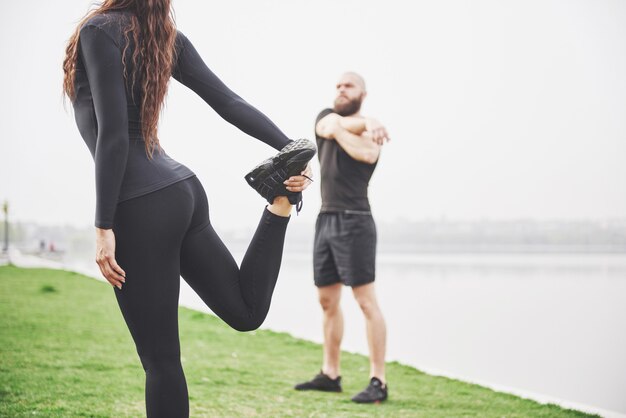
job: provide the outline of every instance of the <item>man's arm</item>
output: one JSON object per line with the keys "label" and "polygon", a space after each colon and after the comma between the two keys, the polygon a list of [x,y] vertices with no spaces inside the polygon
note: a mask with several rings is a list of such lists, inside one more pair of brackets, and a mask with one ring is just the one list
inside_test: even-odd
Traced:
{"label": "man's arm", "polygon": [[357,117],[351,116],[343,117],[335,114],[341,127],[356,135],[362,135],[365,131],[371,134],[370,138],[379,145],[383,145],[387,141],[391,141],[385,127],[376,119],[369,117]]}
{"label": "man's arm", "polygon": [[[330,140],[334,139],[349,156],[356,160],[369,164],[374,164],[378,159],[380,152],[380,145],[373,141],[370,135],[358,135],[343,127],[341,123],[342,117],[334,113],[331,113],[320,120],[316,126],[316,132],[318,136]],[[361,119],[359,118],[348,118],[351,119]],[[364,128],[361,132],[365,132]],[[354,125],[351,126],[356,129]]]}
{"label": "man's arm", "polygon": [[339,128],[335,133],[334,138],[337,142],[353,159],[369,164],[374,164],[379,158],[381,147],[378,143],[374,142],[371,136],[366,132],[361,135],[356,135],[343,128]]}
{"label": "man's arm", "polygon": [[349,116],[347,117],[339,117],[339,125],[343,128],[356,135],[360,135],[367,130],[366,124],[366,118]]}

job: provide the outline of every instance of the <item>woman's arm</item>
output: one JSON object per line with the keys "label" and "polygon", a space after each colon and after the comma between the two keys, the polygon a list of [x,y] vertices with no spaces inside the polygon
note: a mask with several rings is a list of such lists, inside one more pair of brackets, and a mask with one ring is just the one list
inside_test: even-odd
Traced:
{"label": "woman's arm", "polygon": [[178,50],[178,58],[172,75],[175,79],[195,92],[224,119],[246,133],[256,138],[278,150],[284,147],[290,140],[271,120],[232,91],[208,68],[190,41],[182,32],[178,31],[176,42]]}
{"label": "woman's arm", "polygon": [[95,154],[96,200],[96,215],[95,224],[97,228],[96,253],[96,260],[103,275],[112,285],[120,289],[125,281],[125,272],[115,261],[115,237],[112,230],[114,217],[127,160],[129,145],[126,95],[120,49],[108,35],[96,26],[86,25],[79,32],[80,50],[90,86],[98,130]]}
{"label": "woman's arm", "polygon": [[80,51],[89,81],[97,124],[97,139],[95,155],[96,201],[96,211],[95,226],[104,229],[111,229],[113,225],[113,220],[127,161],[129,144],[126,95],[120,49],[115,43],[104,31],[93,25],[87,25],[82,28],[79,35],[80,45]]}

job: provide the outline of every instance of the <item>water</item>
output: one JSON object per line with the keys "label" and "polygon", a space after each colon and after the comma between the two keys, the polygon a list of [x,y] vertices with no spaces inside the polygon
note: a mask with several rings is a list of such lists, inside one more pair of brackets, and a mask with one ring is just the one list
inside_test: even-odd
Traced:
{"label": "water", "polygon": [[[626,254],[581,254],[571,255],[521,254],[515,255],[495,254],[448,255],[379,255],[377,262],[377,293],[388,327],[388,360],[396,360],[429,372],[456,377],[544,400],[561,400],[563,404],[573,406],[581,405],[626,414],[626,280]],[[290,253],[287,249],[271,309],[263,328],[292,333],[292,335],[321,343],[321,314],[312,280],[311,254]],[[345,319],[344,349],[366,354],[367,349],[363,317],[348,288],[344,288],[342,303]],[[183,282],[181,304],[209,312],[197,296]],[[303,370],[303,379],[317,370]]]}

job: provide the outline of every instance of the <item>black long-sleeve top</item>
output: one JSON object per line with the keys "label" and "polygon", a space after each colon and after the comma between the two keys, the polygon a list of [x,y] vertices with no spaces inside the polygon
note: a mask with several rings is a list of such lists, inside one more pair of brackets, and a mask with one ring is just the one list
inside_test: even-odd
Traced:
{"label": "black long-sleeve top", "polygon": [[[96,206],[95,227],[112,229],[116,206],[119,202],[157,190],[195,174],[190,169],[172,159],[164,152],[155,152],[151,161],[147,156],[141,132],[140,105],[142,96],[140,79],[132,83],[134,41],[131,33],[125,58],[127,78],[125,82],[122,56],[126,42],[122,30],[129,21],[129,11],[111,11],[91,18],[82,26],[79,36],[79,48],[75,79],[76,97],[72,102],[79,131],[94,159],[96,186]],[[281,130],[263,114],[232,91],[209,69],[187,37],[177,30],[176,43],[177,59],[172,74],[175,79],[195,92],[223,118],[243,131],[279,150],[290,141]]]}

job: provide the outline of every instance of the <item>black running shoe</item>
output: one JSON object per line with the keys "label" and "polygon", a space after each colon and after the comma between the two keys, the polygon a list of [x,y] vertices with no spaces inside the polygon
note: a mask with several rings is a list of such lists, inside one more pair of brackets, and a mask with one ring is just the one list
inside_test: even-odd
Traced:
{"label": "black running shoe", "polygon": [[372,377],[369,384],[367,388],[358,394],[353,397],[352,400],[357,403],[379,403],[386,400],[388,396],[388,389],[387,385],[383,385],[381,381],[377,377]]}
{"label": "black running shoe", "polygon": [[321,371],[312,380],[299,384],[294,387],[297,390],[314,390],[330,392],[342,392],[341,383],[341,376],[339,376],[335,379],[332,379]]}
{"label": "black running shoe", "polygon": [[302,192],[291,192],[287,190],[283,182],[292,176],[299,175],[305,168],[308,162],[312,159],[316,152],[316,147],[312,142],[306,139],[299,139],[289,143],[276,155],[262,162],[248,173],[245,178],[249,185],[254,189],[271,204],[276,196],[286,196],[291,204],[295,204],[298,212],[301,208],[302,198]]}

